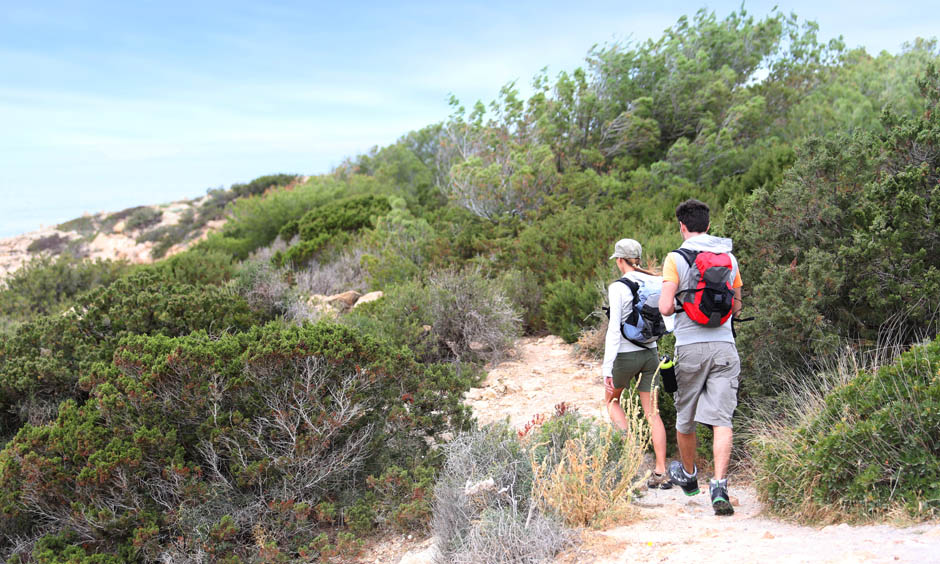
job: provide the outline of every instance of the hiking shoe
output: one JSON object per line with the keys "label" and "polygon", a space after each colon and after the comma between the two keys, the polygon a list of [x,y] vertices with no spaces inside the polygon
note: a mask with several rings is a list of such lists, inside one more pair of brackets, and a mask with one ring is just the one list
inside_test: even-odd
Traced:
{"label": "hiking shoe", "polygon": [[664,490],[672,488],[672,484],[667,473],[659,473],[653,472],[647,482],[648,489],[662,489]]}
{"label": "hiking shoe", "polygon": [[673,461],[669,466],[667,472],[671,483],[680,486],[685,494],[689,496],[700,494],[697,477],[697,468],[695,468],[693,475],[689,476],[685,471],[680,461]]}
{"label": "hiking shoe", "polygon": [[709,484],[712,503],[715,515],[724,516],[734,514],[734,509],[731,503],[727,488],[727,479],[716,480],[712,479]]}

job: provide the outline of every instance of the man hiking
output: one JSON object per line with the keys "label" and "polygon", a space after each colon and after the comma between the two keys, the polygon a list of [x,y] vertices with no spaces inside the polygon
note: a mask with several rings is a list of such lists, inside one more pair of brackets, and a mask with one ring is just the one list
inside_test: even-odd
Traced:
{"label": "man hiking", "polygon": [[732,319],[741,309],[741,279],[736,259],[731,255],[732,240],[706,234],[710,224],[710,209],[705,203],[690,198],[675,209],[683,241],[679,249],[668,254],[663,265],[663,282],[659,308],[663,316],[677,313],[674,328],[678,390],[675,396],[677,440],[681,461],[673,461],[668,468],[669,480],[682,488],[686,495],[698,495],[698,470],[695,464],[697,422],[709,426],[713,431],[714,478],[710,482],[711,501],[716,515],[730,515],[734,512],[727,489],[727,473],[732,445],[732,416],[737,404],[740,363],[733,336]]}

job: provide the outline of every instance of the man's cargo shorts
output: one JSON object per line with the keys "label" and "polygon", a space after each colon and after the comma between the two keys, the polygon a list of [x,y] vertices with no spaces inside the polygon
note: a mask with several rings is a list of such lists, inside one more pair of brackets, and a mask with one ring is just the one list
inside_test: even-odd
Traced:
{"label": "man's cargo shorts", "polygon": [[676,350],[676,374],[678,389],[675,396],[676,418],[676,428],[680,433],[689,434],[694,433],[696,423],[731,428],[733,414],[736,407],[740,372],[740,360],[734,343],[726,342],[705,342],[679,346]]}

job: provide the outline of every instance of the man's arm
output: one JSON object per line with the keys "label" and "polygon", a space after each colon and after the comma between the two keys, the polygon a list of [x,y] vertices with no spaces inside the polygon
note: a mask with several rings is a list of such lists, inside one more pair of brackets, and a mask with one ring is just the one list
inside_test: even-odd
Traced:
{"label": "man's arm", "polygon": [[672,315],[675,311],[675,297],[678,286],[675,282],[669,281],[663,281],[659,305],[660,313],[664,316]]}
{"label": "man's arm", "polygon": [[734,288],[734,300],[732,310],[732,316],[737,317],[739,312],[743,309],[742,294],[741,286]]}

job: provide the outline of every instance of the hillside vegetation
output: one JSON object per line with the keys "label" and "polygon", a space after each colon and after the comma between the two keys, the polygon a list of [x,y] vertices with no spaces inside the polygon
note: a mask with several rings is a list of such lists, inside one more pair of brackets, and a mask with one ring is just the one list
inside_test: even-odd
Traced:
{"label": "hillside vegetation", "polygon": [[[940,53],[934,40],[913,39],[898,55],[849,50],[838,40],[821,43],[815,24],[781,12],[758,18],[741,11],[722,18],[702,10],[643,44],[604,44],[588,52],[583,69],[533,77],[529,97],[507,84],[489,104],[452,101],[452,115],[300,183],[294,175],[274,175],[216,192],[183,227],[157,228],[154,211],[130,210],[122,220],[165,249],[190,236],[194,225],[225,217],[225,225],[186,251],[150,265],[42,257],[16,273],[0,292],[0,554],[10,562],[230,562],[331,560],[349,556],[374,529],[446,531],[449,554],[473,559],[502,545],[493,530],[548,543],[513,543],[513,561],[539,561],[569,543],[564,527],[591,522],[583,507],[558,507],[570,497],[568,472],[589,488],[588,458],[627,500],[636,466],[632,457],[647,441],[640,432],[626,448],[563,409],[527,443],[501,428],[477,430],[461,400],[488,362],[501,358],[518,335],[554,333],[573,343],[596,329],[613,265],[607,260],[614,240],[629,236],[643,243],[645,259],[654,265],[680,244],[675,205],[692,196],[712,206],[712,234],[733,238],[743,274],[745,311],[758,319],[737,329],[745,374],[738,425],[751,431],[750,453],[764,498],[781,515],[805,519],[930,519],[940,513],[937,348],[930,343],[897,359],[883,353],[934,340],[940,291]],[[491,529],[446,511],[467,503],[458,490],[468,479],[485,480],[487,467],[501,488],[472,509]],[[826,371],[847,348],[862,358],[874,351],[884,366],[866,365],[834,384]],[[821,391],[814,409],[789,417],[802,400],[785,401],[796,382]],[[383,291],[379,300],[346,306],[336,293]]]}

